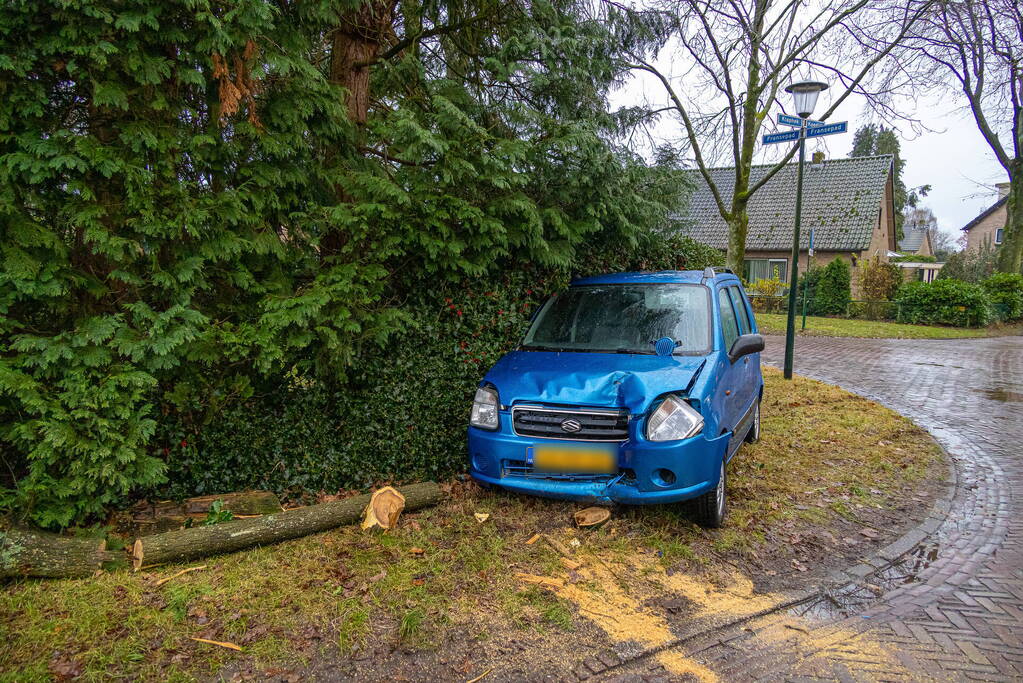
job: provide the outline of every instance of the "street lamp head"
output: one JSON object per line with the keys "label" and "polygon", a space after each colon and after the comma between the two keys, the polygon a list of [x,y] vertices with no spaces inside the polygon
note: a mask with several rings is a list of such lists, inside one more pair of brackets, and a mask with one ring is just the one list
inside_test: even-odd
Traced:
{"label": "street lamp head", "polygon": [[814,81],[804,81],[789,85],[785,90],[793,95],[796,113],[802,118],[808,118],[814,110],[819,93],[829,87],[826,83]]}

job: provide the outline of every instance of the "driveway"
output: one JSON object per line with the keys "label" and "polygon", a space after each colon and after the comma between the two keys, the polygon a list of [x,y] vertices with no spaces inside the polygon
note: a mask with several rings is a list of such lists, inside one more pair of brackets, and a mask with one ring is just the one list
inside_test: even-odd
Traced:
{"label": "driveway", "polygon": [[[872,398],[909,417],[931,433],[948,450],[954,463],[953,492],[947,516],[907,559],[862,580],[855,589],[870,596],[852,609],[829,593],[834,608],[811,613],[790,610],[683,642],[679,652],[714,671],[721,681],[754,680],[818,681],[889,680],[1023,680],[1023,373],[1023,337],[958,340],[882,340],[812,337],[797,339],[794,371]],[[663,673],[636,663],[607,679],[648,680]],[[768,336],[765,363],[781,366],[785,340]]]}

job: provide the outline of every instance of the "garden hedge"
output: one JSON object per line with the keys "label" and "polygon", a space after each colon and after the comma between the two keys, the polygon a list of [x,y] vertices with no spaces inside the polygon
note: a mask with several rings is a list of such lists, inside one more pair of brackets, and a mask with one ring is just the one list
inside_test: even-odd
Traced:
{"label": "garden hedge", "polygon": [[996,273],[981,283],[994,309],[995,317],[1002,321],[1013,321],[1023,318],[1023,274]]}
{"label": "garden hedge", "polygon": [[900,287],[896,299],[899,322],[923,324],[941,324],[962,327],[974,327],[986,325],[991,320],[991,310],[989,298],[982,286],[957,280],[936,280],[930,283],[916,281],[906,283]]}

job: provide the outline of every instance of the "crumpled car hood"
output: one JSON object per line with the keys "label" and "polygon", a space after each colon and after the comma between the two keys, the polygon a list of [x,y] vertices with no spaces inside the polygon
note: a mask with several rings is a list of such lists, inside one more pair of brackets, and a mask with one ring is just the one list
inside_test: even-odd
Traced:
{"label": "crumpled car hood", "polygon": [[666,392],[685,390],[691,383],[705,361],[705,357],[591,353],[515,351],[507,354],[489,370],[484,380],[497,387],[501,403],[507,405],[519,402],[536,402],[626,408],[633,414],[645,413],[654,399]]}

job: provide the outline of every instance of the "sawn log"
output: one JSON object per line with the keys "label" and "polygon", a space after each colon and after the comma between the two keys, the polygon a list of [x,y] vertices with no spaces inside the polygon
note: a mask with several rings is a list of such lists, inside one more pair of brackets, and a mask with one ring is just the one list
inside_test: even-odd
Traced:
{"label": "sawn log", "polygon": [[98,538],[78,538],[19,528],[0,528],[0,577],[30,576],[58,578],[74,578],[91,576],[105,562],[112,559],[106,548],[106,541]]}
{"label": "sawn log", "polygon": [[[371,497],[367,494],[347,499],[307,506],[250,519],[239,519],[212,525],[166,532],[138,538],[133,546],[133,566],[137,570],[144,566],[192,560],[216,554],[232,552],[254,546],[275,543],[358,522]],[[409,511],[436,504],[441,496],[440,487],[433,481],[402,487],[401,492],[405,497],[405,510]]]}

